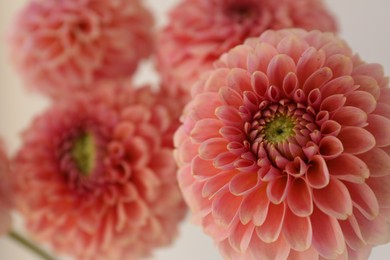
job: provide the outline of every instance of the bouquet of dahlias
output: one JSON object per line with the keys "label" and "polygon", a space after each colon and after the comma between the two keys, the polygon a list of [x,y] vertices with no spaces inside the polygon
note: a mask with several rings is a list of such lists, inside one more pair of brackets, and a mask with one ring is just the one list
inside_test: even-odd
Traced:
{"label": "bouquet of dahlias", "polygon": [[[168,2],[141,0],[23,0],[23,4],[13,14],[4,43],[8,51],[8,64],[12,64],[14,76],[19,78],[27,104],[37,102],[33,110],[23,105],[18,108],[27,120],[9,135],[3,133],[0,148],[0,235],[6,236],[30,250],[32,256],[15,256],[16,248],[1,253],[0,259],[65,259],[88,260],[193,259],[268,260],[366,260],[375,246],[390,243],[390,83],[383,66],[357,54],[349,43],[341,10],[339,20],[324,0],[173,0]],[[357,20],[352,27],[364,29]]]}

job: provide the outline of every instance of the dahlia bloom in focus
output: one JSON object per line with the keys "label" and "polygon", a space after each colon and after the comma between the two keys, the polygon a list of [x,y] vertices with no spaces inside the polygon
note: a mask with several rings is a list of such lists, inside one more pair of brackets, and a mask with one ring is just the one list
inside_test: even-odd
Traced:
{"label": "dahlia bloom in focus", "polygon": [[79,93],[73,97],[61,100],[33,121],[32,125],[24,133],[22,146],[14,160],[16,195],[16,205],[26,220],[28,229],[37,240],[50,243],[58,252],[74,255],[77,259],[109,260],[136,259],[150,255],[154,248],[170,244],[176,235],[179,222],[183,219],[186,209],[177,184],[176,175],[176,167],[172,154],[173,145],[172,137],[176,122],[164,99],[147,88],[134,90],[109,86],[99,88],[91,94]]}
{"label": "dahlia bloom in focus", "polygon": [[354,55],[346,43],[329,32],[291,30],[267,31],[258,38],[252,38],[222,56],[214,70],[193,86],[193,98],[184,111],[183,124],[175,134],[175,157],[180,167],[178,176],[181,189],[197,223],[216,241],[223,256],[228,259],[367,259],[372,247],[390,241],[390,88],[381,66],[377,64],[367,64]]}
{"label": "dahlia bloom in focus", "polygon": [[160,33],[157,49],[157,63],[163,79],[170,92],[182,91],[188,93],[190,88],[203,72],[212,68],[212,64],[223,53],[235,46],[243,43],[246,38],[253,36],[258,36],[267,29],[279,29],[295,27],[302,28],[307,30],[336,31],[336,23],[333,17],[327,10],[322,0],[192,0],[184,0],[170,12],[170,22]]}
{"label": "dahlia bloom in focus", "polygon": [[140,60],[150,55],[154,47],[152,14],[144,7],[140,0],[33,0],[22,11],[17,18],[10,34],[10,47],[12,60],[23,77],[27,86],[43,93],[55,96],[61,91],[71,91],[75,88],[90,88],[96,80],[128,78],[133,74]]}
{"label": "dahlia bloom in focus", "polygon": [[11,207],[9,183],[9,165],[7,156],[2,142],[0,140],[0,236],[8,232],[11,223],[10,208]]}

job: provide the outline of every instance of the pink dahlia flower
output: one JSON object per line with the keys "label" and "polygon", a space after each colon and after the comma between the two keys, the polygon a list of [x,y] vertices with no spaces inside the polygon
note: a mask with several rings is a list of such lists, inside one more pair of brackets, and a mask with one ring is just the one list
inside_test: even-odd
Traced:
{"label": "pink dahlia flower", "polygon": [[151,92],[149,88],[144,88],[134,91],[123,88],[102,88],[88,94],[78,94],[71,98],[61,100],[40,116],[36,118],[29,129],[24,132],[23,138],[24,142],[14,161],[16,189],[16,205],[26,220],[28,229],[38,240],[49,243],[59,252],[74,255],[77,259],[110,260],[136,259],[149,255],[154,248],[170,244],[176,236],[179,222],[183,219],[186,207],[177,184],[176,175],[176,165],[172,155],[173,144],[172,139],[173,131],[176,120],[170,116],[172,114],[163,97]]}
{"label": "pink dahlia flower", "polygon": [[211,69],[214,61],[222,54],[238,44],[242,44],[247,37],[258,36],[267,29],[279,29],[297,27],[308,30],[337,31],[336,23],[333,17],[325,7],[322,0],[192,0],[185,0],[170,12],[170,22],[160,33],[157,49],[157,63],[163,79],[171,92],[181,91],[188,92],[191,86],[204,71]]}
{"label": "pink dahlia flower", "polygon": [[0,235],[5,234],[9,229],[11,222],[10,210],[11,206],[10,193],[9,170],[9,164],[7,156],[2,142],[0,140]]}
{"label": "pink dahlia flower", "polygon": [[28,86],[47,94],[54,96],[60,91],[71,91],[75,88],[89,88],[95,80],[127,78],[131,76],[137,67],[139,60],[150,55],[154,48],[153,31],[153,18],[151,14],[139,0],[32,0],[19,15],[13,27],[10,38],[11,57],[24,78]]}
{"label": "pink dahlia flower", "polygon": [[329,33],[288,29],[279,31],[267,31],[258,38],[253,38],[222,56],[208,76],[194,85],[193,98],[186,108],[183,117],[183,124],[175,134],[175,155],[180,168],[178,177],[180,186],[195,219],[217,243],[223,255],[228,259],[355,259],[366,259],[374,245],[390,242],[390,88],[381,66],[376,64],[366,64],[353,54],[345,42]]}

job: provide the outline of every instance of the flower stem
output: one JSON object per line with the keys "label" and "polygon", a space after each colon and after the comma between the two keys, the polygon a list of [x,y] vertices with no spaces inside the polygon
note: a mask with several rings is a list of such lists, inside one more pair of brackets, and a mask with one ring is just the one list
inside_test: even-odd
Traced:
{"label": "flower stem", "polygon": [[39,256],[44,260],[55,260],[55,258],[51,256],[46,252],[35,244],[21,235],[15,231],[11,230],[8,234],[9,237],[20,244],[27,248],[34,253]]}

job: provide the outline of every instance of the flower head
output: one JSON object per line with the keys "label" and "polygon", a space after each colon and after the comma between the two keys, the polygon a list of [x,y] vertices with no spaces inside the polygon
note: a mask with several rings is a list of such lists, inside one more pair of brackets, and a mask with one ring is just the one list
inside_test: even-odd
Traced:
{"label": "flower head", "polygon": [[116,0],[112,1],[100,0],[33,0],[21,12],[15,22],[10,38],[11,57],[17,68],[25,79],[27,86],[53,96],[57,96],[58,92],[71,91],[76,88],[93,88],[95,80],[129,78],[137,67],[139,60],[150,55],[154,47],[153,32],[153,18],[151,14],[142,4],[140,0]]}
{"label": "flower head", "polygon": [[160,35],[157,47],[157,61],[163,80],[167,83],[166,87],[172,92],[181,91],[188,93],[190,88],[203,72],[212,68],[212,64],[223,53],[235,46],[243,43],[245,39],[249,37],[258,36],[267,29],[279,29],[297,27],[308,30],[337,31],[335,20],[325,7],[322,0],[281,0],[277,1],[269,0],[185,0],[170,12],[170,22],[163,30]]}
{"label": "flower head", "polygon": [[9,229],[11,222],[10,210],[11,206],[10,192],[9,169],[9,161],[2,142],[0,140],[0,235],[5,234]]}
{"label": "flower head", "polygon": [[374,245],[390,242],[390,141],[389,86],[381,65],[364,63],[359,57],[353,55],[346,43],[331,33],[288,29],[277,31],[267,31],[258,38],[253,38],[223,55],[214,70],[193,86],[193,98],[186,108],[183,117],[183,124],[175,134],[175,156],[179,166],[179,184],[196,221],[202,225],[206,233],[215,239],[223,255],[230,259],[366,259]]}
{"label": "flower head", "polygon": [[26,220],[28,230],[40,241],[50,243],[57,251],[73,255],[78,259],[136,259],[149,255],[153,248],[163,246],[171,243],[177,232],[178,223],[183,219],[186,208],[177,185],[176,174],[176,167],[172,154],[172,135],[177,123],[163,97],[146,87],[137,90],[108,86],[97,88],[95,92],[77,94],[59,101],[36,119],[23,135],[23,144],[14,161],[16,196],[16,205]]}

